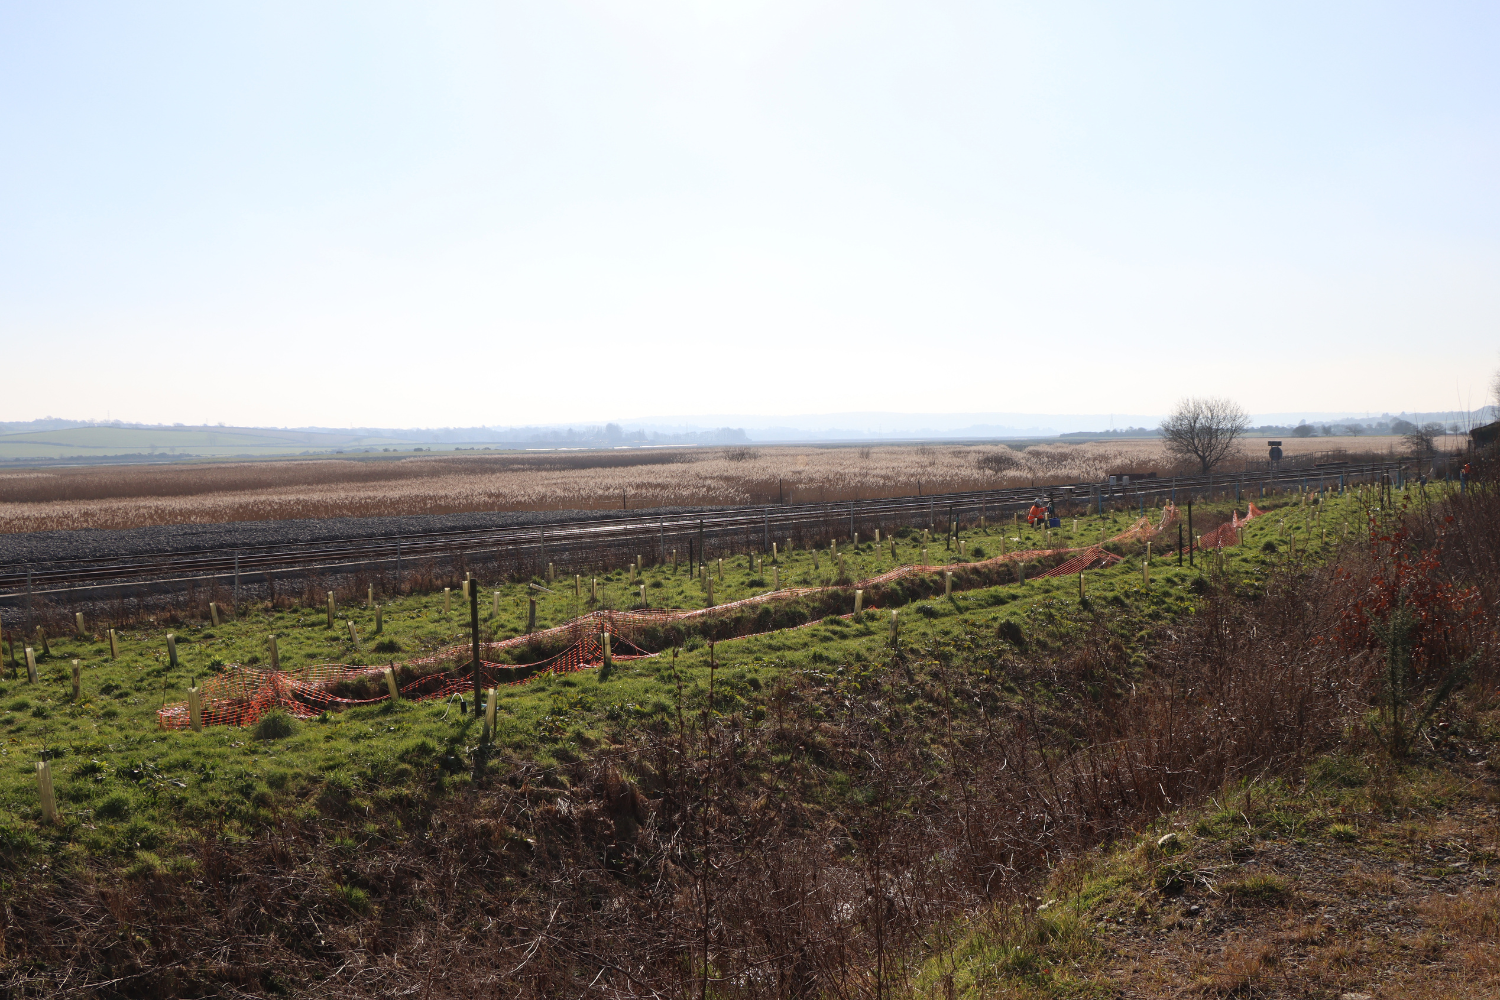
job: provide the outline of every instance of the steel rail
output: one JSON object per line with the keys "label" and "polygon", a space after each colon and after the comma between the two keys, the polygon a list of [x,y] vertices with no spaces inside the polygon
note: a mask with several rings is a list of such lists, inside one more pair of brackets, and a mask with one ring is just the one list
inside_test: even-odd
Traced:
{"label": "steel rail", "polygon": [[754,506],[448,531],[362,537],[307,543],[280,543],[116,557],[98,557],[13,564],[0,570],[0,600],[23,595],[28,584],[37,591],[86,589],[93,586],[229,577],[238,569],[243,576],[301,569],[351,569],[367,564],[449,557],[492,549],[556,548],[561,552],[588,545],[619,545],[636,539],[652,542],[652,553],[658,540],[687,533],[721,536],[729,532],[769,535],[773,526],[780,530],[819,521],[836,527],[840,520],[905,519],[926,515],[935,527],[941,509],[944,529],[951,514],[972,514],[992,507],[997,515],[1028,506],[1039,495],[1091,506],[1151,500],[1171,494],[1239,489],[1371,480],[1399,467],[1394,461],[1321,469],[1293,469],[1252,473],[1133,480],[1130,484],[1089,482],[901,497]]}

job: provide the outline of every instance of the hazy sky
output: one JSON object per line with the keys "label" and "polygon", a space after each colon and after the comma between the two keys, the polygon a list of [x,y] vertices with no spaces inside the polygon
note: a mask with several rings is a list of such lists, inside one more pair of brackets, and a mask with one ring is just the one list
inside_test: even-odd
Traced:
{"label": "hazy sky", "polygon": [[1446,409],[1482,403],[1500,352],[1500,9],[1495,3],[1199,4],[698,2],[360,3],[0,3],[0,420],[52,415],[158,421],[391,426],[501,424],[714,412],[924,411],[1161,412],[1184,392],[1230,394],[1253,411]]}

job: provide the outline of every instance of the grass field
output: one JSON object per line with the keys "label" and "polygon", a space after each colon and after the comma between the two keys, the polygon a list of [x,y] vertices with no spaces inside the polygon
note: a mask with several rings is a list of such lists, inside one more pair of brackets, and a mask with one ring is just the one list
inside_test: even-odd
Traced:
{"label": "grass field", "polygon": [[[38,829],[32,763],[44,754],[55,757],[68,828],[92,851],[131,851],[149,826],[149,842],[163,844],[211,814],[230,819],[246,836],[269,819],[268,809],[284,795],[307,802],[329,771],[346,776],[369,795],[400,785],[478,738],[469,719],[453,705],[407,703],[355,709],[296,727],[297,737],[270,744],[231,728],[198,734],[158,731],[155,713],[164,703],[183,701],[189,684],[231,663],[265,663],[268,635],[276,635],[283,670],[316,663],[375,664],[395,662],[468,641],[467,612],[456,598],[447,615],[442,594],[390,599],[381,594],[385,632],[374,636],[374,610],[363,606],[341,608],[331,630],[323,607],[249,608],[235,622],[166,624],[120,632],[121,658],[112,661],[102,633],[50,638],[52,654],[40,659],[41,684],[11,678],[1,686],[0,807],[25,829]],[[500,746],[546,765],[574,759],[618,728],[661,721],[675,710],[675,680],[670,656],[628,662],[605,684],[590,672],[548,677],[501,691]],[[720,643],[716,655],[731,706],[788,671],[880,658],[888,635],[885,615],[870,614],[860,622],[829,618],[823,625]],[[589,601],[590,577],[582,578],[582,597],[573,597],[573,581],[554,581],[552,595],[524,583],[481,583],[484,639],[504,639],[525,633],[529,597],[538,598],[538,630],[596,608],[640,607],[638,587],[619,569],[599,577],[600,602]],[[981,589],[904,610],[903,640],[920,645],[962,623],[1026,620],[1037,608],[1077,602],[1076,578]],[[843,547],[848,576],[857,581],[902,565],[960,563],[998,554],[1003,534],[1010,549],[1041,547],[1042,532],[1009,526],[964,532],[965,556],[916,534],[877,546]],[[1170,615],[1193,603],[1188,584],[1201,574],[1158,555],[1151,591],[1140,587],[1140,544],[1125,565],[1091,574],[1094,600],[1126,599]],[[1275,515],[1251,522],[1246,546],[1228,551],[1229,570],[1254,577],[1276,556],[1258,548],[1265,541],[1298,535],[1317,552],[1324,544],[1321,527]],[[648,568],[639,577],[652,607],[704,608],[705,592],[685,565]],[[715,602],[725,603],[770,591],[773,567],[742,556],[713,563]],[[834,585],[837,568],[829,552],[783,551],[776,569],[782,587]],[[706,692],[708,651],[701,640],[691,638],[676,662],[689,705],[696,709]],[[1131,514],[1115,513],[1052,532],[1052,544],[1092,544],[1135,523]],[[82,697],[72,701],[70,664],[75,657],[82,663]],[[179,666],[168,665],[165,637],[175,633]],[[351,621],[361,637],[357,647],[348,635]]]}
{"label": "grass field", "polygon": [[[781,497],[804,501],[838,500],[1096,480],[1111,474],[1172,473],[1173,465],[1156,440],[1035,446],[1018,451],[1002,446],[963,446],[624,450],[608,452],[416,458],[349,461],[330,460],[0,471],[0,531],[9,532],[293,518],[450,513],[495,510],[615,509],[667,505],[716,505],[771,502]],[[1291,439],[1286,444],[1290,455],[1355,458],[1328,439]],[[1357,439],[1362,454],[1386,454],[1398,439]],[[1260,453],[1246,445],[1245,456],[1225,463],[1226,470],[1244,466]]]}

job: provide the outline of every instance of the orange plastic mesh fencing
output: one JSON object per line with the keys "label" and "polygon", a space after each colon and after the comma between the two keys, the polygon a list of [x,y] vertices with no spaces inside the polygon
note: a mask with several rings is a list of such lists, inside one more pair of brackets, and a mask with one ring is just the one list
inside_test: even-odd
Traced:
{"label": "orange plastic mesh fencing", "polygon": [[1037,574],[1037,578],[1059,577],[1080,573],[1086,570],[1108,567],[1122,561],[1122,557],[1109,552],[1098,546],[1092,546],[1079,555],[1051,569]]}
{"label": "orange plastic mesh fencing", "polygon": [[1232,520],[1200,536],[1197,546],[1201,551],[1233,546],[1240,542],[1242,526],[1248,521],[1265,513],[1250,502],[1245,516],[1241,518],[1237,512],[1232,512]]}
{"label": "orange plastic mesh fencing", "polygon": [[[730,616],[742,608],[835,590],[868,589],[915,575],[995,566],[1007,562],[1028,561],[1076,551],[1081,553],[1063,564],[1037,574],[1038,578],[1068,575],[1117,563],[1121,558],[1097,546],[1022,550],[972,562],[938,565],[907,565],[845,587],[801,587],[784,589],[700,609],[601,610],[587,613],[559,626],[480,645],[480,688],[520,684],[541,676],[600,666],[603,661],[602,634],[611,635],[612,659],[625,661],[658,655],[641,649],[635,642],[648,627]],[[429,655],[386,666],[313,665],[285,671],[235,665],[205,680],[200,690],[202,725],[251,725],[273,708],[301,718],[312,718],[327,710],[379,703],[389,698],[383,683],[384,670],[418,676],[398,689],[403,700],[426,700],[474,691],[471,645],[446,646]],[[502,651],[539,643],[567,642],[566,648],[551,657],[525,665],[493,662]],[[159,724],[166,729],[187,729],[190,725],[188,704],[176,703],[158,711]],[[1155,531],[1144,517],[1111,540],[1120,541],[1149,536]],[[1170,506],[1163,516],[1163,527],[1176,515]],[[445,663],[452,664],[451,669],[421,672]],[[368,697],[348,696],[363,691]]]}

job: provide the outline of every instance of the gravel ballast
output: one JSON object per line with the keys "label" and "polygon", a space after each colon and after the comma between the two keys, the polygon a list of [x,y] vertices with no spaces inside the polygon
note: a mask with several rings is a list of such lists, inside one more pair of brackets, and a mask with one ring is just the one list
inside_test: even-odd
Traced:
{"label": "gravel ballast", "polygon": [[584,511],[580,510],[460,513],[456,514],[380,517],[279,520],[167,525],[117,530],[85,530],[0,534],[0,565],[20,566],[79,560],[120,559],[141,556],[270,547],[288,547],[359,539],[534,526],[591,521],[646,518],[723,510],[717,507],[667,507],[625,511]]}

